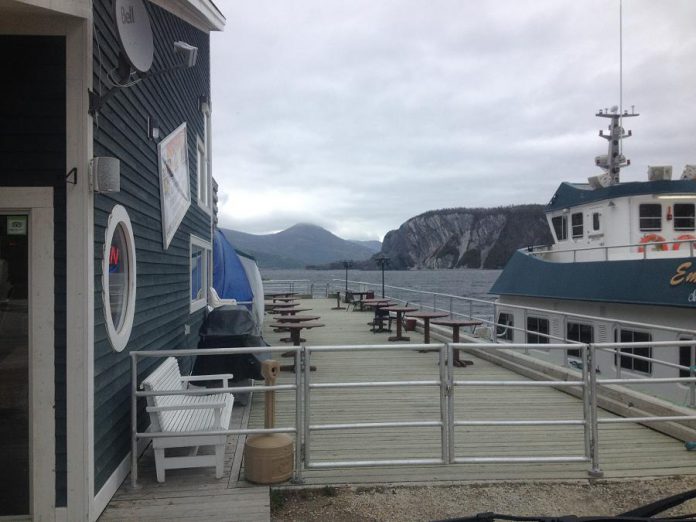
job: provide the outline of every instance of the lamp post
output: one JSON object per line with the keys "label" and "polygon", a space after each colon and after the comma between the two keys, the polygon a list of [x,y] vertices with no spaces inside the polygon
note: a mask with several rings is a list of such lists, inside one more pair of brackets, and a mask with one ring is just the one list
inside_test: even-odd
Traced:
{"label": "lamp post", "polygon": [[353,262],[347,260],[342,262],[345,269],[345,293],[347,297],[348,289],[348,270],[353,267]]}
{"label": "lamp post", "polygon": [[389,262],[389,258],[381,253],[375,258],[376,263],[377,262],[381,269],[382,294],[382,298],[385,298],[385,290],[384,273],[385,267]]}

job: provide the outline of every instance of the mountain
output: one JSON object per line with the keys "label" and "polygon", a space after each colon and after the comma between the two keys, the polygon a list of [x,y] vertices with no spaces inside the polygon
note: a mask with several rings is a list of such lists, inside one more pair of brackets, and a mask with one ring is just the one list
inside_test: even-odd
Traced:
{"label": "mountain", "polygon": [[303,268],[308,265],[322,265],[341,260],[353,260],[360,261],[368,259],[375,253],[374,249],[359,243],[345,240],[318,226],[309,224],[298,224],[275,234],[255,235],[229,229],[220,229],[233,246],[254,256],[261,268]]}
{"label": "mountain", "polygon": [[366,247],[374,253],[380,252],[382,247],[382,242],[375,240],[348,240],[352,243]]}
{"label": "mountain", "polygon": [[397,229],[386,233],[381,251],[390,258],[390,265],[392,269],[427,268],[502,268],[515,250],[530,245],[550,244],[552,240],[548,225],[541,205],[521,205],[486,209],[478,208],[471,209],[459,208],[430,211],[409,219]]}

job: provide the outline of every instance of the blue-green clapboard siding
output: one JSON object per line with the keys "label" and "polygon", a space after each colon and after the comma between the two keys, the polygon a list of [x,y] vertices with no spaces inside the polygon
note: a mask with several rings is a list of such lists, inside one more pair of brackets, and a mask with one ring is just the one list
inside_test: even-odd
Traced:
{"label": "blue-green clapboard siding", "polygon": [[66,153],[65,80],[65,38],[56,36],[25,36],[1,35],[0,40],[0,70],[5,71],[0,86],[0,186],[53,187],[54,195],[55,374],[56,466],[56,506],[66,506],[66,296],[66,193],[65,189]]}
{"label": "blue-green clapboard siding", "polygon": [[[197,64],[194,68],[176,71],[145,80],[115,94],[103,107],[94,124],[94,155],[118,157],[121,162],[121,192],[114,195],[95,195],[95,299],[94,412],[95,494],[130,451],[130,351],[196,347],[204,311],[189,313],[190,239],[191,234],[211,241],[211,216],[197,206],[197,136],[204,139],[204,120],[199,108],[199,97],[209,97],[209,36],[162,9],[146,2],[155,41],[154,72],[174,65],[173,42],[183,40],[198,48]],[[137,287],[134,325],[127,348],[119,354],[111,348],[105,328],[101,280],[105,229],[109,213],[117,203],[127,208],[134,230],[137,266]],[[168,249],[163,248],[157,144],[147,139],[147,115],[157,117],[164,137],[183,123],[187,122],[191,205]],[[94,2],[94,89],[107,91],[107,74],[117,65],[118,48],[111,2]],[[146,360],[139,367],[144,376],[159,360]],[[184,324],[190,325],[190,335],[184,335]],[[146,416],[141,414],[141,429],[147,422]]]}

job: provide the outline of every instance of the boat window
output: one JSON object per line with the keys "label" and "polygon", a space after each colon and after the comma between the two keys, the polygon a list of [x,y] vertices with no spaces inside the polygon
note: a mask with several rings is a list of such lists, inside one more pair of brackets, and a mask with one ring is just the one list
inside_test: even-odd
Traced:
{"label": "boat window", "polygon": [[593,231],[598,231],[601,229],[601,225],[600,218],[601,214],[598,212],[594,212],[592,215],[592,220],[593,226],[592,224]]}
{"label": "boat window", "polygon": [[[690,346],[679,346],[679,366],[685,366],[690,367],[696,365],[696,362],[694,356],[694,347]],[[691,377],[691,374],[689,370],[679,369],[679,377]]]}
{"label": "boat window", "polygon": [[[615,353],[614,360],[615,365],[619,364],[623,368],[637,372],[648,374],[652,374],[652,362],[633,358],[628,356],[621,355],[619,362]],[[652,341],[652,336],[650,333],[631,330],[621,329],[618,336],[620,342],[624,343],[641,342],[648,342]],[[627,347],[619,349],[622,353],[652,358],[652,347]]]}
{"label": "boat window", "polygon": [[661,230],[662,228],[661,222],[662,216],[662,208],[661,204],[641,204],[639,207],[639,215],[640,231],[646,231]]}
{"label": "boat window", "polygon": [[514,317],[511,313],[501,312],[498,316],[496,331],[497,338],[500,340],[513,341],[513,335]]}
{"label": "boat window", "polygon": [[555,234],[558,241],[567,240],[567,215],[561,215],[552,218],[552,222]]}
{"label": "boat window", "polygon": [[693,231],[695,228],[695,218],[696,216],[694,204],[690,203],[686,204],[674,204],[674,230],[688,230]]}
{"label": "boat window", "polygon": [[190,294],[191,298],[190,311],[193,312],[202,308],[207,304],[208,272],[211,249],[210,244],[203,240],[191,235],[190,252]]}
{"label": "boat window", "polygon": [[102,292],[105,324],[109,340],[114,350],[121,351],[125,348],[130,336],[134,318],[136,287],[136,256],[134,237],[131,222],[125,207],[116,204],[109,217],[105,238],[102,265]]}
{"label": "boat window", "polygon": [[571,215],[571,219],[572,237],[575,238],[583,237],[583,213],[575,213]]}
{"label": "boat window", "polygon": [[[549,320],[545,318],[535,317],[527,317],[527,343],[532,344],[548,344],[549,340],[548,336],[549,332]],[[542,334],[544,335],[537,335]]]}
{"label": "boat window", "polygon": [[[572,341],[576,341],[587,344],[594,342],[594,330],[591,325],[568,322],[567,329],[566,339]],[[581,350],[577,349],[568,349],[567,352],[568,356],[581,357]]]}

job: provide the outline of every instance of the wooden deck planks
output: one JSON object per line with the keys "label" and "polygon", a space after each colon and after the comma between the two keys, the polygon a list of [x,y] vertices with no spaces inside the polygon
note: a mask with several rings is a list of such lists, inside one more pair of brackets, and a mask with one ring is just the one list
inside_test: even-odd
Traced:
{"label": "wooden deck planks", "polygon": [[[526,464],[462,464],[447,466],[424,466],[357,468],[304,471],[306,484],[351,484],[452,482],[467,480],[570,480],[587,478],[588,463]],[[390,388],[313,390],[311,396],[312,424],[423,420],[439,420],[439,389],[435,387],[403,388]],[[682,443],[642,426],[631,423],[599,426],[600,464],[607,478],[645,477],[696,473],[696,455],[686,452]],[[455,402],[456,420],[565,419],[582,419],[582,403],[576,398],[549,387],[456,387]],[[352,430],[313,432],[309,449],[313,461],[402,458],[438,458],[440,450],[440,428],[408,428],[404,429]],[[584,452],[583,428],[579,426],[521,427],[456,427],[455,446],[457,457],[537,456],[581,456]],[[311,363],[319,367],[312,375],[312,382],[427,380],[439,378],[438,354],[409,349],[403,352],[371,351],[365,352],[313,353]],[[336,303],[331,300],[308,300],[303,303],[328,326],[303,332],[309,346],[345,344],[388,344],[388,333],[372,333],[367,326],[371,313],[329,310]],[[528,380],[522,376],[469,355],[462,356],[475,361],[473,366],[455,369],[456,380]],[[294,392],[279,392],[277,396],[277,426],[291,426],[294,422]],[[254,394],[249,427],[261,426],[263,415],[263,394]],[[273,345],[278,345],[283,334],[266,331],[263,336]],[[423,342],[421,333],[409,332],[411,344]],[[283,372],[282,382],[292,382],[295,374]]]}
{"label": "wooden deck planks", "polygon": [[[228,438],[224,479],[215,480],[213,468],[169,470],[165,484],[157,484],[150,450],[140,459],[140,489],[131,490],[127,480],[99,519],[104,520],[221,520],[270,521],[269,489],[244,482],[240,451],[243,446],[236,436]],[[454,484],[469,481],[587,480],[588,463],[528,464],[472,464],[412,466],[387,466],[303,471],[306,485]],[[312,390],[312,424],[416,420],[440,420],[438,387],[398,388]],[[600,425],[600,464],[608,479],[696,474],[696,455],[685,451],[682,443],[642,426],[630,424]],[[313,461],[401,458],[439,458],[440,448],[440,428],[375,429],[362,429],[316,432],[312,435],[310,448]],[[582,419],[582,404],[576,398],[550,388],[459,387],[455,388],[456,419]],[[506,427],[456,427],[455,444],[457,457],[582,455],[584,449],[582,426]],[[335,382],[417,380],[433,380],[439,377],[438,356],[410,348],[402,352],[375,351],[313,354],[311,363],[319,368],[312,375],[312,382]],[[388,344],[389,333],[371,333],[367,324],[372,314],[330,310],[336,301],[319,299],[303,301],[327,326],[303,332],[308,345],[365,344]],[[528,380],[522,376],[466,354],[463,358],[475,360],[473,366],[455,369],[457,380]],[[252,409],[234,408],[231,426],[263,426],[263,394],[257,393],[252,396]],[[277,426],[294,426],[294,392],[277,392]],[[270,344],[286,346],[278,340],[286,335],[265,330],[264,335]],[[294,373],[282,372],[280,382],[294,382]],[[411,344],[423,341],[421,333],[409,332]],[[278,357],[285,365],[292,360]]]}

